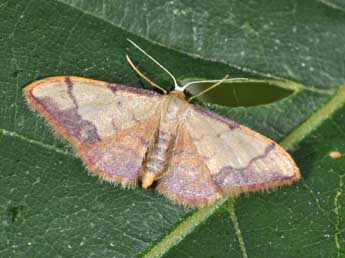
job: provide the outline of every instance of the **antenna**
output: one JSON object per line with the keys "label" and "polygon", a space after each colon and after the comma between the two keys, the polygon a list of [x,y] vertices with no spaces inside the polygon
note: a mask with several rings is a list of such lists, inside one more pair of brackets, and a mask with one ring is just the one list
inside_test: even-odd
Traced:
{"label": "antenna", "polygon": [[197,94],[191,97],[186,101],[190,102],[193,99],[202,95],[211,90],[219,85],[224,82],[235,82],[248,81],[248,79],[246,78],[236,78],[226,79],[230,76],[228,75],[226,75],[223,79],[217,80],[208,80],[194,81],[186,84],[181,88],[184,90],[189,86],[194,84],[205,83],[215,82],[214,84],[207,88],[203,90]]}
{"label": "antenna", "polygon": [[155,63],[162,69],[173,79],[174,83],[175,90],[178,90],[183,92],[183,88],[178,85],[177,82],[176,78],[171,74],[169,70],[162,65],[156,60],[140,47],[135,43],[132,40],[128,39],[127,39],[130,43],[145,55],[151,60]]}
{"label": "antenna", "polygon": [[[191,85],[195,84],[216,82],[215,83],[206,89],[193,96],[188,99],[188,102],[195,98],[200,96],[204,94],[224,82],[235,82],[246,81],[249,79],[245,78],[234,78],[228,79],[229,75],[226,75],[223,79],[217,80],[207,80],[193,81],[188,83],[183,86],[182,87],[177,84],[177,82],[176,78],[172,75],[170,71],[162,65],[144,50],[131,40],[127,38],[128,41],[141,52],[145,55],[156,64],[169,75],[172,79],[174,83],[175,90],[179,91],[184,92],[185,89]],[[131,66],[139,75],[153,86],[161,90],[165,94],[167,94],[167,91],[162,87],[152,81],[147,77],[135,66],[127,54],[126,57],[127,60]]]}
{"label": "antenna", "polygon": [[137,73],[137,74],[153,86],[159,89],[160,89],[166,96],[167,92],[165,89],[154,82],[152,81],[147,77],[135,66],[127,54],[126,57],[126,58],[128,62],[131,66]]}

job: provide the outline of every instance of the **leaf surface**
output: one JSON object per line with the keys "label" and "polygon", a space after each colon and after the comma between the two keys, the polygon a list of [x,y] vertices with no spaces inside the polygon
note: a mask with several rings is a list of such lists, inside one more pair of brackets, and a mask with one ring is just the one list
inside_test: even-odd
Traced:
{"label": "leaf surface", "polygon": [[[331,160],[327,153],[333,149],[345,153],[341,138],[344,132],[342,111],[345,98],[342,90],[337,90],[344,81],[344,60],[339,57],[344,55],[344,17],[340,3],[338,8],[315,1],[251,1],[245,4],[240,1],[217,1],[210,7],[207,1],[185,1],[77,1],[31,0],[8,1],[2,0],[0,6],[0,187],[0,257],[152,257],[157,255],[169,257],[275,257],[341,257],[344,253],[344,199],[343,190],[344,158]],[[229,200],[206,209],[196,210],[173,205],[153,190],[125,190],[91,177],[63,140],[59,139],[27,106],[21,92],[28,83],[44,77],[58,75],[75,75],[140,87],[146,87],[126,63],[124,54],[129,53],[150,78],[169,89],[173,86],[168,76],[128,45],[127,38],[131,38],[166,66],[181,81],[193,78],[220,79],[226,74],[251,78],[293,91],[289,96],[265,105],[232,108],[198,101],[195,102],[218,113],[232,118],[282,143],[284,147],[298,146],[292,153],[301,169],[304,180],[290,187],[284,187],[271,193],[261,193],[241,197],[234,202]],[[321,253],[309,251],[301,253],[303,249],[312,250],[313,246],[323,249]]]}

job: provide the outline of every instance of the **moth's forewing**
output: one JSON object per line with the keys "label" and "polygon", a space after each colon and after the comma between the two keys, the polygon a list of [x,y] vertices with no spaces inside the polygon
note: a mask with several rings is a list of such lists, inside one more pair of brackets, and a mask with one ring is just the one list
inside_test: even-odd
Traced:
{"label": "moth's forewing", "polygon": [[162,96],[153,92],[140,89],[77,77],[58,76],[37,81],[29,85],[24,89],[24,93],[31,107],[44,117],[57,133],[69,141],[90,171],[97,174],[106,180],[122,184],[124,186],[129,186],[136,183],[139,175],[144,157],[148,147],[153,138],[154,131],[157,129],[159,116],[159,106],[162,100]]}

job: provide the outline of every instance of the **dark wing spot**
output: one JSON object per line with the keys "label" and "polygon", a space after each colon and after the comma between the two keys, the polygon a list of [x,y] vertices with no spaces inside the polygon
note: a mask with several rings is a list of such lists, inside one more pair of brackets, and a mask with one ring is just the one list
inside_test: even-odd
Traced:
{"label": "dark wing spot", "polygon": [[69,133],[80,140],[82,142],[89,143],[91,144],[100,141],[100,138],[98,134],[97,129],[95,125],[89,121],[82,118],[78,113],[76,108],[65,110],[60,110],[57,105],[51,97],[45,97],[41,99],[35,98],[41,105],[44,108],[58,121],[61,126],[68,130]]}

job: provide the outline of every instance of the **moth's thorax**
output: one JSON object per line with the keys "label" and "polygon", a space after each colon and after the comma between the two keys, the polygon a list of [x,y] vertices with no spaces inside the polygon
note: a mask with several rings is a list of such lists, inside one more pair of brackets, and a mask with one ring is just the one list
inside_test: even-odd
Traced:
{"label": "moth's thorax", "polygon": [[188,106],[189,106],[188,102],[186,102],[184,98],[182,99],[179,97],[175,95],[169,95],[167,96],[166,109],[162,111],[161,123],[167,122],[176,124],[181,119],[183,115],[183,114]]}

